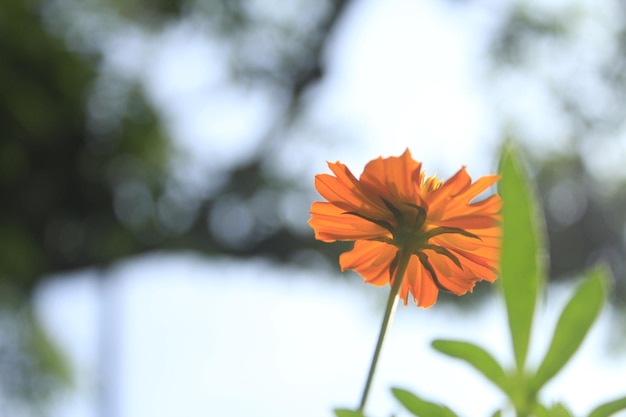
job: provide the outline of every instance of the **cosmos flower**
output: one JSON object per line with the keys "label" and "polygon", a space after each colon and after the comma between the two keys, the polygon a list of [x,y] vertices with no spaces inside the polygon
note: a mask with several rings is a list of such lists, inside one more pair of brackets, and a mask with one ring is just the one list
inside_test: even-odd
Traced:
{"label": "cosmos flower", "polygon": [[500,178],[496,175],[489,175],[472,182],[464,167],[444,183],[435,177],[425,177],[421,163],[413,160],[408,149],[401,156],[375,159],[367,164],[360,178],[356,178],[346,166],[339,162],[328,164],[334,175],[320,174],[315,177],[315,187],[326,202],[313,202],[309,224],[314,229],[316,238],[325,242],[342,241],[354,241],[353,249],[341,255],[339,260],[342,271],[352,269],[362,276],[366,283],[381,286],[393,283],[401,252],[410,253],[398,295],[407,306],[409,292],[418,306],[428,308],[436,302],[440,290],[462,295],[473,289],[478,280],[495,281],[499,274],[499,260],[501,241],[501,198],[495,194],[479,201],[473,201]]}

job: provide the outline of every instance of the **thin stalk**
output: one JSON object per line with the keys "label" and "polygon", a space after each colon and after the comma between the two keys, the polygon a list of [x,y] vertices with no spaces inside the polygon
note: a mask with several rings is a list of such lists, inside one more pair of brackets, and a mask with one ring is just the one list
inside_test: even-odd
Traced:
{"label": "thin stalk", "polygon": [[408,265],[412,252],[408,250],[404,250],[400,249],[398,260],[398,264],[392,287],[391,288],[378,338],[365,386],[362,395],[360,405],[358,409],[361,413],[364,411],[371,386],[376,367],[388,328],[392,321],[397,307],[399,297],[398,296],[402,283],[406,269]]}

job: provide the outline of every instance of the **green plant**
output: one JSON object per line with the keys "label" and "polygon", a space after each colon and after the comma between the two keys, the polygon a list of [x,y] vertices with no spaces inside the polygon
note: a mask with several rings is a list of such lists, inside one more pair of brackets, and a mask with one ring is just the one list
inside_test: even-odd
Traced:
{"label": "green plant", "polygon": [[[537,198],[512,147],[506,146],[501,156],[499,192],[504,202],[503,209],[501,274],[500,285],[506,308],[514,360],[514,364],[508,367],[501,364],[484,348],[473,343],[453,340],[435,340],[432,344],[434,349],[450,357],[465,361],[476,369],[488,380],[502,391],[508,401],[508,406],[493,412],[492,416],[497,417],[512,410],[516,417],[573,417],[572,413],[561,403],[547,405],[540,402],[542,389],[562,370],[579,348],[602,309],[606,296],[608,270],[601,265],[588,270],[561,312],[545,354],[536,367],[530,367],[527,362],[533,324],[537,312],[536,305],[546,280],[546,263],[545,233],[538,208]],[[393,387],[392,394],[408,412],[419,417],[454,417],[458,415],[445,405],[430,402],[406,390]],[[626,408],[626,396],[596,407],[587,417],[607,417]],[[363,411],[335,410],[336,417],[365,417]]]}

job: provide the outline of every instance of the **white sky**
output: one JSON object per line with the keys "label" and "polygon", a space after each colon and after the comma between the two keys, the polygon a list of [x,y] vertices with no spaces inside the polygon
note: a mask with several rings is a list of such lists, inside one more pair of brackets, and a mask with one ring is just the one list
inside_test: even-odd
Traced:
{"label": "white sky", "polygon": [[428,159],[427,165],[452,171],[464,164],[481,165],[491,162],[484,155],[487,129],[486,110],[475,89],[476,59],[480,45],[478,31],[472,31],[470,19],[460,20],[441,2],[393,0],[389,2],[367,1],[358,2],[336,36],[334,46],[329,53],[329,61],[335,63],[321,89],[315,108],[316,117],[328,123],[353,125],[364,150],[357,155],[351,150],[328,149],[323,155],[328,159],[343,159],[363,163],[375,155],[400,154],[408,145],[417,159]]}
{"label": "white sky", "polygon": [[[315,275],[256,262],[213,261],[159,254],[123,263],[111,272],[119,327],[119,373],[113,390],[120,417],[236,416],[307,417],[330,415],[332,407],[349,407],[357,404],[380,323],[384,289],[362,286],[355,275],[346,283],[327,277],[328,270]],[[379,155],[397,155],[409,146],[415,158],[424,161],[427,173],[448,177],[465,164],[474,177],[493,170],[492,150],[496,143],[485,104],[476,91],[476,78],[484,33],[476,28],[491,23],[482,16],[459,16],[443,2],[406,0],[364,0],[357,3],[337,34],[328,56],[331,67],[321,86],[312,95],[308,120],[331,128],[343,138],[329,147],[305,134],[277,155],[278,170],[312,180],[312,173],[326,171],[325,160],[347,162],[357,176],[366,162]],[[232,89],[222,85],[226,75],[217,63],[224,53],[193,27],[176,27],[148,45],[139,33],[124,34],[125,48],[113,41],[110,65],[131,75],[144,72],[153,100],[163,108],[182,147],[193,156],[191,168],[209,159],[228,164],[238,161],[255,143],[252,135],[272,117],[267,97],[260,91]],[[488,415],[503,398],[465,365],[444,358],[428,347],[433,338],[444,337],[473,340],[507,360],[508,342],[502,305],[493,299],[475,313],[458,312],[438,305],[428,311],[412,308],[401,310],[384,349],[369,408],[373,416],[386,416],[399,410],[387,389],[391,386],[409,387],[428,398],[440,400],[468,417]],[[93,274],[89,271],[51,282],[39,295],[40,314],[78,370],[78,388],[59,404],[58,417],[94,417],[98,291]],[[607,359],[599,346],[609,325],[604,321],[567,371],[551,385],[550,393],[582,414],[600,401],[626,393],[624,357]],[[536,339],[545,339],[546,317]]]}

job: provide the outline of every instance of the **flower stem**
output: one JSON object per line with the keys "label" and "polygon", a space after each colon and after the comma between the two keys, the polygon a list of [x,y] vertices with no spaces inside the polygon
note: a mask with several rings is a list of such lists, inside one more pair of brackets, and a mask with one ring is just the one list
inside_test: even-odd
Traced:
{"label": "flower stem", "polygon": [[365,407],[373,379],[374,374],[381,350],[388,328],[394,316],[397,307],[399,296],[398,298],[399,291],[401,287],[405,272],[413,251],[400,249],[398,256],[398,263],[393,283],[391,288],[377,342],[364,389],[362,395],[360,404],[358,411],[363,412]]}

